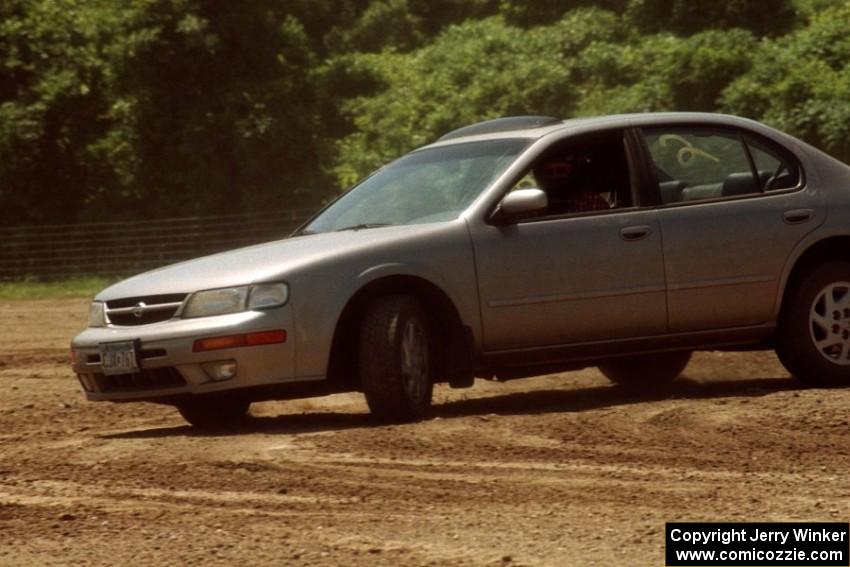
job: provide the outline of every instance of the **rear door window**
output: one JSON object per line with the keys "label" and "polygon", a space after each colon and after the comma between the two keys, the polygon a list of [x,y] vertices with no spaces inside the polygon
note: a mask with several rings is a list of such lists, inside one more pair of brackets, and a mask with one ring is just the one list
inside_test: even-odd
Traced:
{"label": "rear door window", "polygon": [[761,191],[760,183],[754,177],[752,165],[742,138],[737,132],[702,128],[659,128],[644,130],[645,139],[654,164],[662,204],[737,196]]}
{"label": "rear door window", "polygon": [[653,162],[661,203],[665,204],[713,199],[730,198],[769,191],[796,188],[801,182],[801,173],[796,161],[788,152],[753,136],[731,129],[703,127],[663,127],[643,129],[643,135]]}

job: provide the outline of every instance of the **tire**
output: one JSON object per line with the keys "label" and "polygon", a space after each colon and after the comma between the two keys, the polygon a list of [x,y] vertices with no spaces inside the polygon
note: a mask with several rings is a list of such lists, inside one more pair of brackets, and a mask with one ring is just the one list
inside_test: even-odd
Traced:
{"label": "tire", "polygon": [[690,360],[692,353],[688,351],[661,353],[633,356],[616,359],[599,366],[599,370],[610,380],[616,384],[629,387],[650,386],[657,386],[669,384],[683,372]]}
{"label": "tire", "polygon": [[804,382],[818,386],[850,386],[850,262],[828,262],[816,267],[789,289],[777,329],[775,346],[778,357],[787,370],[794,376]]}
{"label": "tire", "polygon": [[432,365],[433,344],[428,320],[419,302],[409,296],[389,296],[377,300],[370,305],[361,324],[359,340],[359,370],[362,388],[370,410],[375,417],[382,421],[403,422],[422,419],[429,410],[433,392]]}
{"label": "tire", "polygon": [[202,397],[194,400],[178,403],[176,407],[183,418],[194,427],[206,429],[223,429],[241,424],[247,421],[250,402],[240,399]]}

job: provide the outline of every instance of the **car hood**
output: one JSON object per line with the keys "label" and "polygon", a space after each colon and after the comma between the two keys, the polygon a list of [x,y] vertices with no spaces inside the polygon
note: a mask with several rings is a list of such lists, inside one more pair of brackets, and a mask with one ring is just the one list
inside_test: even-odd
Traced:
{"label": "car hood", "polygon": [[122,298],[189,292],[285,279],[291,273],[315,263],[324,263],[339,257],[394,243],[427,236],[431,233],[445,229],[446,222],[429,224],[373,228],[299,236],[211,255],[171,265],[137,275],[108,287],[97,295],[96,300],[107,301]]}

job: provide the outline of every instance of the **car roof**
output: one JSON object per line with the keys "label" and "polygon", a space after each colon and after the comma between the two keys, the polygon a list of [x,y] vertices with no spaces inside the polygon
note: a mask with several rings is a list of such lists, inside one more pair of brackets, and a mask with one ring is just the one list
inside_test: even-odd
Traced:
{"label": "car roof", "polygon": [[[662,112],[658,113],[637,113],[575,118],[560,120],[554,119],[540,120],[547,117],[532,116],[526,117],[510,117],[478,123],[450,132],[426,147],[434,147],[466,142],[512,138],[537,139],[552,133],[571,131],[580,132],[619,127],[633,127],[659,125],[668,125],[672,123],[691,124],[715,124],[719,126],[746,127],[763,131],[769,128],[755,121],[725,114],[692,112]],[[540,123],[540,125],[523,128],[523,118],[530,124]],[[501,130],[498,123],[503,123],[505,127]]]}

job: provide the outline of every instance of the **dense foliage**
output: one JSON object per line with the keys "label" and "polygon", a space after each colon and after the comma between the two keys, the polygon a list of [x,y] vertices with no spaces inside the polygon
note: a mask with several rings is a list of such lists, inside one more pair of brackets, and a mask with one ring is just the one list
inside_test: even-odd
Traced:
{"label": "dense foliage", "polygon": [[730,0],[719,4],[686,0],[539,0],[271,0],[239,4],[222,0],[6,0],[0,4],[0,218],[6,224],[53,223],[152,216],[178,216],[318,205],[383,163],[460,125],[509,114],[548,114],[565,117],[629,111],[682,110],[726,111],[766,121],[850,162],[850,3],[837,0]]}

